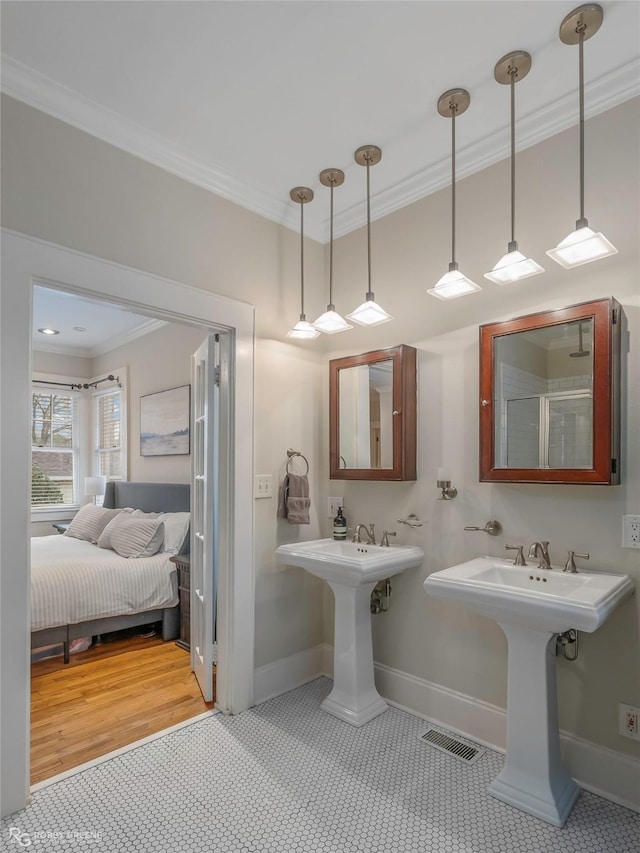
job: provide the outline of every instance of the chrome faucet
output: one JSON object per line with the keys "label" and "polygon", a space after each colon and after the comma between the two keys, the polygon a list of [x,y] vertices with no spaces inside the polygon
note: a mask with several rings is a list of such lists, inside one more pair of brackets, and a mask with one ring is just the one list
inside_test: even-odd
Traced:
{"label": "chrome faucet", "polygon": [[517,566],[527,566],[526,561],[524,557],[523,550],[524,546],[520,545],[513,545],[505,544],[505,550],[512,550],[517,552],[514,560],[513,564]]}
{"label": "chrome faucet", "polygon": [[537,557],[539,560],[537,568],[551,570],[551,566],[548,547],[550,542],[542,540],[544,541],[535,541],[530,545],[528,556],[533,558]]}
{"label": "chrome faucet", "polygon": [[362,543],[361,534],[363,528],[367,535],[367,544],[376,545],[375,537],[374,524],[367,525],[362,523],[356,525],[354,532],[352,542]]}

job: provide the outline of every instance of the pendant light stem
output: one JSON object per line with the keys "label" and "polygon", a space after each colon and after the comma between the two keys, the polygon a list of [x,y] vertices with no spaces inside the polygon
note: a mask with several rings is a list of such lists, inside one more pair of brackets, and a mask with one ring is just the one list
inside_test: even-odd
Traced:
{"label": "pendant light stem", "polygon": [[367,187],[367,247],[368,269],[368,284],[367,299],[372,295],[371,284],[371,233],[370,210],[370,163],[368,158],[366,167]]}
{"label": "pendant light stem", "polygon": [[515,80],[517,69],[513,68],[510,73],[511,79],[510,85],[511,105],[511,243],[515,244],[515,182],[516,178],[515,167]]}
{"label": "pendant light stem", "polygon": [[304,213],[303,215],[304,208],[304,204],[300,203],[300,209],[301,225],[300,229],[301,239],[301,250],[300,254],[301,260],[301,319],[303,319],[305,315],[304,308]]}
{"label": "pendant light stem", "polygon": [[333,307],[333,232],[334,204],[334,183],[331,183],[330,188],[330,239],[329,262],[329,305]]}
{"label": "pendant light stem", "polygon": [[453,103],[451,107],[452,122],[451,120],[452,132],[452,213],[452,249],[451,254],[452,256],[451,265],[455,265],[455,251],[456,247],[455,236],[456,214],[456,175],[455,146],[455,119],[457,108]]}
{"label": "pendant light stem", "polygon": [[584,60],[583,56],[584,50],[584,42],[585,24],[579,25],[579,108],[580,116],[579,120],[580,140],[580,219],[577,227],[587,224],[584,214]]}

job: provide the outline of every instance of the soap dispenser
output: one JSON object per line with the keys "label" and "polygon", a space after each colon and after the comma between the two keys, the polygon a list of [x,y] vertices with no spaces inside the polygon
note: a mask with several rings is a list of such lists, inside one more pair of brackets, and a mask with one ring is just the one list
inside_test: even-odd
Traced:
{"label": "soap dispenser", "polygon": [[346,540],[347,536],[347,521],[343,514],[343,508],[338,506],[337,514],[334,519],[333,524],[333,540]]}

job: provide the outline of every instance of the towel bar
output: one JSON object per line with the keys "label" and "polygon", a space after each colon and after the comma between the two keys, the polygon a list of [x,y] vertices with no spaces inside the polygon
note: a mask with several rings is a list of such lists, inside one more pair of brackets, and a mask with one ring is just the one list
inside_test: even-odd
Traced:
{"label": "towel bar", "polygon": [[287,449],[287,458],[286,468],[287,474],[292,473],[289,467],[293,457],[299,457],[304,460],[306,464],[306,468],[305,475],[309,473],[309,463],[307,459],[301,452],[290,449]]}

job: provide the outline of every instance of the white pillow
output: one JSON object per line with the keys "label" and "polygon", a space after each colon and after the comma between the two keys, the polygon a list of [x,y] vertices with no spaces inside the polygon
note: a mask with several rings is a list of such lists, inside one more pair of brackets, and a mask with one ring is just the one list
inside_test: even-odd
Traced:
{"label": "white pillow", "polygon": [[173,513],[159,513],[158,520],[164,523],[164,544],[162,549],[164,552],[176,554],[181,553],[186,536],[189,529],[190,517],[190,512],[177,512]]}
{"label": "white pillow", "polygon": [[76,513],[64,535],[83,540],[88,541],[95,544],[98,540],[104,529],[112,519],[121,513],[122,509],[111,509],[97,506],[93,504],[86,504]]}
{"label": "white pillow", "polygon": [[152,556],[159,551],[164,539],[164,526],[161,520],[155,519],[135,518],[133,514],[123,513],[110,524],[107,537],[110,547],[121,556],[128,558],[136,558]]}

